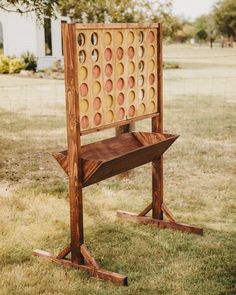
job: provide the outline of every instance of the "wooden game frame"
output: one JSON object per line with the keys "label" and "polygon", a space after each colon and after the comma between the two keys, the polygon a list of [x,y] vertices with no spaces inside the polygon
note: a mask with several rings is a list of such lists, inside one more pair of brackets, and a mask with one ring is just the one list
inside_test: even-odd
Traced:
{"label": "wooden game frame", "polygon": [[[179,223],[175,219],[172,213],[163,202],[163,152],[175,141],[178,136],[166,134],[163,134],[163,97],[162,50],[162,24],[65,24],[63,27],[63,35],[65,70],[66,100],[68,151],[59,152],[54,154],[54,156],[69,177],[70,215],[70,226],[71,242],[58,255],[54,255],[45,251],[39,250],[34,250],[34,255],[39,256],[59,264],[87,271],[91,276],[99,279],[108,280],[121,285],[127,285],[128,281],[126,276],[115,273],[102,269],[95,260],[84,243],[83,208],[83,196],[82,191],[84,187],[92,184],[117,174],[139,166],[148,162],[152,162],[152,200],[149,205],[138,214],[120,211],[116,212],[118,217],[133,221],[147,225],[151,225],[162,229],[165,228],[177,230],[184,232],[202,235],[203,229],[195,226]],[[78,73],[76,39],[76,29],[103,28],[109,29],[150,28],[157,30],[157,107],[157,112],[135,118],[109,124],[100,128],[93,128],[81,132],[80,123],[78,78]],[[81,146],[81,135],[105,129],[129,124],[135,121],[147,118],[151,118],[152,133],[138,132],[134,132],[121,135],[122,142],[132,144],[135,138],[137,147],[131,151],[124,150],[121,156],[98,161],[84,157],[86,153],[91,154],[97,146],[106,147],[107,143],[111,144],[118,141],[114,138],[98,142],[85,146]],[[152,210],[152,217],[147,217],[146,214]],[[65,257],[71,252],[71,260]],[[163,220],[165,215],[168,220]]]}

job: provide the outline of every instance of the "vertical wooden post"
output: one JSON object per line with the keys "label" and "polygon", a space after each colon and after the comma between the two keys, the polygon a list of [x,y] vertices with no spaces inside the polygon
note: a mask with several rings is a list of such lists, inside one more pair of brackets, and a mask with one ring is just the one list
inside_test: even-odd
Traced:
{"label": "vertical wooden post", "polygon": [[[156,219],[163,220],[163,213],[162,209],[163,197],[163,158],[162,156],[156,160],[152,162],[152,203],[153,201],[152,217]],[[158,85],[157,101],[159,116],[153,117],[152,120],[152,132],[156,132],[163,133],[163,90],[162,57],[162,26],[160,23],[157,32],[157,51],[158,49],[157,56],[157,65],[158,63],[157,72],[157,81]]]}
{"label": "vertical wooden post", "polygon": [[[115,129],[116,133],[116,136],[118,136],[124,133],[128,133],[134,131],[135,127],[135,123],[130,123],[132,124],[128,124],[116,127]],[[124,172],[118,175],[119,179],[121,179],[131,176],[131,171],[127,171],[125,172]]]}
{"label": "vertical wooden post", "polygon": [[77,64],[76,41],[75,25],[71,24],[65,24],[63,27],[63,34],[64,56],[65,65],[66,105],[67,130],[68,152],[69,184],[70,210],[71,245],[72,262],[78,264],[84,264],[83,256],[81,253],[80,247],[83,243],[83,210],[82,195],[81,172],[81,161],[80,157],[81,153],[80,132],[80,127],[78,93],[78,69]]}

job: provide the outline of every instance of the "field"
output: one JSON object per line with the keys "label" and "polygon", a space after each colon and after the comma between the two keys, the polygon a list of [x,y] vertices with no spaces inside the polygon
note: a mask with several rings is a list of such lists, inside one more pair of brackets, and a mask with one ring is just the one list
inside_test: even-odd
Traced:
{"label": "field", "polygon": [[[176,217],[178,221],[203,226],[205,231],[203,237],[127,223],[116,219],[115,212],[120,209],[139,213],[151,200],[151,168],[149,164],[134,170],[130,179],[112,178],[85,189],[84,206],[85,242],[99,263],[106,269],[127,275],[129,279],[129,287],[115,286],[107,282],[100,282],[90,278],[82,272],[56,266],[32,256],[32,249],[43,249],[57,253],[69,242],[69,209],[66,177],[50,154],[66,147],[66,138],[64,100],[64,81],[22,78],[14,76],[0,76],[0,236],[0,295],[18,294],[114,294],[227,295],[236,294],[236,189],[235,181],[236,163],[236,49],[228,49],[182,46],[171,45],[164,48],[165,61],[179,63],[180,69],[166,70],[164,74],[165,81],[164,94],[165,103],[164,120],[165,130],[181,136],[165,155],[165,201]],[[115,131],[112,130],[83,137],[83,143],[89,142],[112,135]],[[135,125],[138,130],[150,130],[150,120]]]}

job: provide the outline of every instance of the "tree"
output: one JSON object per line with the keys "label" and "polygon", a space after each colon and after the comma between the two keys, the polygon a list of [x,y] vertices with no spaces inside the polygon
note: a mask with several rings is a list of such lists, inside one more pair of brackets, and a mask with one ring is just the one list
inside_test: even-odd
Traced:
{"label": "tree", "polygon": [[41,16],[47,16],[51,17],[55,12],[58,2],[58,0],[44,0],[40,1],[34,0],[0,0],[0,9],[10,12],[17,12],[22,14],[23,13],[34,12],[37,14],[38,18],[41,18]]}
{"label": "tree", "polygon": [[225,36],[234,38],[235,41],[236,37],[236,1],[234,0],[220,0],[215,7],[214,12],[214,19],[217,27],[220,33],[221,33]]}
{"label": "tree", "polygon": [[195,38],[201,41],[209,41],[212,48],[213,44],[213,43],[217,36],[217,31],[216,26],[213,15],[211,14],[207,15],[203,15],[196,19],[195,24],[194,22],[195,32]]}

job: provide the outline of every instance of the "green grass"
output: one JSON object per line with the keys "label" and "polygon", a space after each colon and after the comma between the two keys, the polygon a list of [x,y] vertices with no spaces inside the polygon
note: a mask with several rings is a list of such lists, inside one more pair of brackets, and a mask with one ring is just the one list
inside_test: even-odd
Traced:
{"label": "green grass", "polygon": [[[236,92],[233,86],[231,69],[232,63],[236,64],[236,60],[232,59],[230,66],[220,65],[218,59],[214,66],[205,64],[205,59],[199,59],[198,67],[189,64],[182,69],[168,70],[165,74],[165,130],[182,135],[165,155],[165,202],[179,221],[204,226],[204,236],[202,237],[128,223],[115,219],[115,213],[118,209],[139,212],[151,201],[151,169],[149,164],[132,171],[132,178],[120,181],[118,176],[84,189],[84,208],[85,242],[98,262],[106,269],[127,275],[129,279],[129,287],[115,286],[107,282],[100,282],[90,278],[82,272],[64,268],[43,261],[32,256],[32,250],[38,248],[58,253],[69,241],[69,209],[66,177],[49,153],[66,148],[63,88],[63,81],[50,81],[0,76],[0,149],[1,153],[0,172],[0,294],[121,294],[232,295],[236,293],[236,200],[235,176],[236,158]],[[86,137],[82,141],[87,142],[113,135],[113,130]],[[140,130],[149,130],[149,119],[135,125]],[[166,52],[181,54],[178,49],[167,47]],[[182,48],[183,57],[192,52],[187,48]],[[220,72],[222,79],[214,79]],[[205,82],[196,86],[198,79]],[[210,50],[198,55],[211,54]],[[227,85],[221,88],[219,84],[223,85],[227,81]]]}

